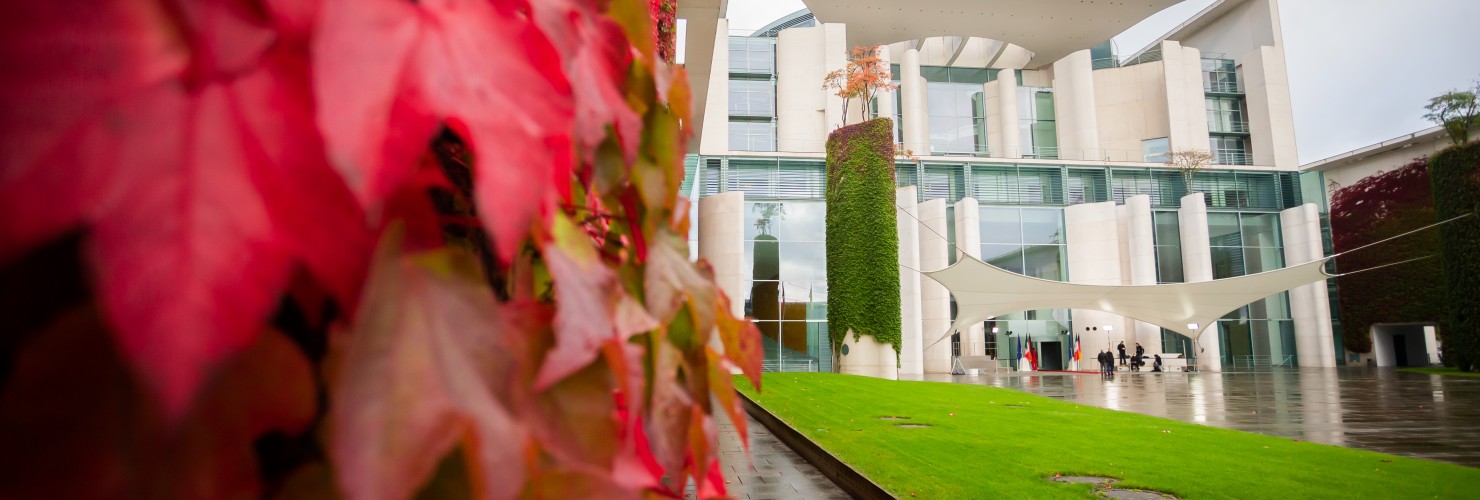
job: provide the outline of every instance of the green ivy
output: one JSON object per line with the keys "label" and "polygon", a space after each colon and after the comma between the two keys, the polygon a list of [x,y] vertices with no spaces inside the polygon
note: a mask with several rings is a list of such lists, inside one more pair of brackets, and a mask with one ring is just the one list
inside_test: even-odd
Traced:
{"label": "green ivy", "polygon": [[1439,227],[1448,293],[1448,321],[1444,323],[1444,355],[1446,363],[1465,371],[1473,370],[1480,359],[1480,142],[1449,147],[1430,158],[1430,174],[1437,218],[1444,220],[1466,214],[1473,216]]}
{"label": "green ivy", "polygon": [[892,139],[892,121],[887,118],[880,118],[834,130],[827,142],[826,243],[829,292],[828,305],[828,326],[835,353],[850,327],[856,334],[873,336],[878,342],[893,345],[897,356],[901,346],[901,308],[895,192],[894,145]]}

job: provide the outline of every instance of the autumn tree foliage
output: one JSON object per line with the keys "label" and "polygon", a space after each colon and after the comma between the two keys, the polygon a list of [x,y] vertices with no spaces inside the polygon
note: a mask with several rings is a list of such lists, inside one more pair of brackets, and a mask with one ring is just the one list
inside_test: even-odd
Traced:
{"label": "autumn tree foliage", "polygon": [[754,325],[736,316],[705,266],[687,261],[688,202],[679,197],[689,92],[683,71],[659,58],[653,4],[639,0],[194,0],[7,2],[0,10],[0,102],[0,306],[9,322],[0,355],[0,498],[215,498],[252,496],[402,498],[417,494],[490,498],[675,496],[691,480],[703,496],[724,495],[711,418],[721,410],[744,427],[730,375],[737,368],[758,384],[761,357]]}
{"label": "autumn tree foliage", "polygon": [[866,108],[879,93],[895,90],[899,87],[893,83],[890,67],[879,55],[881,49],[879,45],[855,47],[849,55],[849,59],[844,68],[832,71],[825,75],[822,90],[830,90],[843,99],[842,109],[843,121],[842,125],[847,125],[847,116],[850,104],[855,98]]}

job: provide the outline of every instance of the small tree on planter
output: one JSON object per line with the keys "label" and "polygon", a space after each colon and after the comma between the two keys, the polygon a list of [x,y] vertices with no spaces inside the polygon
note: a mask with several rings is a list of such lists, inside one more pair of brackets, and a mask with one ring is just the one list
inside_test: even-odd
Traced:
{"label": "small tree on planter", "polygon": [[898,89],[897,85],[893,84],[889,66],[879,57],[880,45],[856,46],[850,54],[849,61],[844,68],[830,72],[824,77],[823,90],[833,90],[835,95],[843,98],[842,111],[843,120],[842,125],[847,126],[847,113],[851,101],[857,97],[865,107],[880,93]]}
{"label": "small tree on planter", "polygon": [[1212,163],[1213,155],[1206,150],[1190,149],[1179,149],[1169,153],[1169,158],[1165,163],[1165,165],[1175,168],[1180,172],[1184,185],[1185,193],[1190,195],[1193,191],[1193,180],[1196,173],[1202,170]]}
{"label": "small tree on planter", "polygon": [[1424,118],[1444,126],[1454,144],[1459,145],[1468,142],[1470,129],[1474,127],[1480,127],[1480,102],[1477,102],[1477,93],[1480,93],[1480,82],[1475,89],[1462,91],[1452,90],[1434,98],[1424,108],[1430,112],[1425,114]]}

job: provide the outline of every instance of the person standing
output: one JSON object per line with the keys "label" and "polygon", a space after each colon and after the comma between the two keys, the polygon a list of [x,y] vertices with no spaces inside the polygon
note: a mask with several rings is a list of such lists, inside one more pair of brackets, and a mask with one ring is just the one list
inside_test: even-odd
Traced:
{"label": "person standing", "polygon": [[1119,355],[1119,364],[1126,364],[1127,357],[1126,352],[1126,347],[1122,341],[1118,344],[1117,348]]}

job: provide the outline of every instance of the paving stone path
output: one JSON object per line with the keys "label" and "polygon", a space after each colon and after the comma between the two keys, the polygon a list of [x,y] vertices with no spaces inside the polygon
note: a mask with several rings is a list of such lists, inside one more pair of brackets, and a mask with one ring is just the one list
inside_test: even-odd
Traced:
{"label": "paving stone path", "polygon": [[[729,482],[726,486],[731,497],[738,499],[849,499],[850,497],[810,464],[777,439],[757,421],[746,415],[751,451],[748,462],[737,428],[721,413],[716,418],[721,467]],[[695,498],[692,484],[685,493],[685,498]]]}

